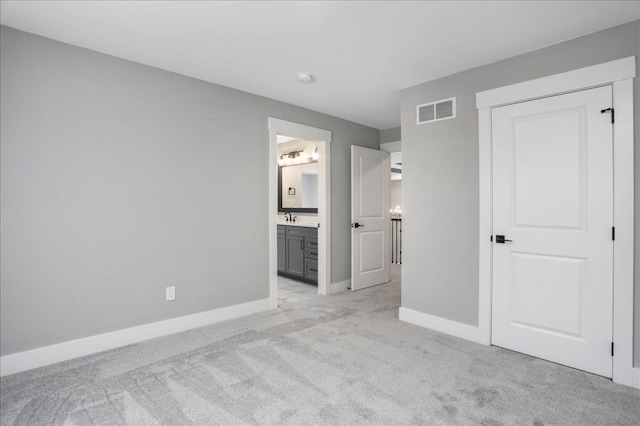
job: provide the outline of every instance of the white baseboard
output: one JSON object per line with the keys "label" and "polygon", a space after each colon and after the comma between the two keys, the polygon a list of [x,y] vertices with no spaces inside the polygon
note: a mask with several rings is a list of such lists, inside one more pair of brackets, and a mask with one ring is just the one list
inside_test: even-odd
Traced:
{"label": "white baseboard", "polygon": [[446,334],[450,335],[482,344],[483,340],[480,333],[479,327],[466,324],[431,315],[407,308],[399,307],[399,320],[423,327]]}
{"label": "white baseboard", "polygon": [[84,356],[179,332],[185,331],[260,312],[270,310],[270,298],[260,300],[170,319],[65,342],[0,357],[0,376],[5,376]]}
{"label": "white baseboard", "polygon": [[347,290],[351,287],[351,279],[343,281],[330,284],[330,295],[338,294]]}

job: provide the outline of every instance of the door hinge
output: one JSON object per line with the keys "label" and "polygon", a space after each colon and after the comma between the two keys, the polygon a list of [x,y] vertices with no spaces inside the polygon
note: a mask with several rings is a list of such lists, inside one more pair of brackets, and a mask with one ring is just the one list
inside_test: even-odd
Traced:
{"label": "door hinge", "polygon": [[614,342],[611,342],[611,355],[613,358],[614,354]]}
{"label": "door hinge", "polygon": [[613,226],[612,229],[612,240],[615,241],[615,226]]}
{"label": "door hinge", "polygon": [[615,110],[612,108],[609,108],[601,110],[601,113],[605,113],[610,112],[611,116],[611,123],[614,123],[615,121]]}
{"label": "door hinge", "polygon": [[491,235],[490,238],[490,242],[493,242],[493,235]]}

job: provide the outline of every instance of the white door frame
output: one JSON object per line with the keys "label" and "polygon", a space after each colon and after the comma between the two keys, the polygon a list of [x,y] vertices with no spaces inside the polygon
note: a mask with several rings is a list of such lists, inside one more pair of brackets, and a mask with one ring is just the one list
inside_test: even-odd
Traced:
{"label": "white door frame", "polygon": [[479,305],[479,333],[480,343],[491,345],[492,259],[493,244],[489,241],[492,234],[492,132],[491,112],[492,108],[555,95],[607,85],[613,86],[613,107],[615,111],[615,122],[613,126],[614,161],[614,223],[616,234],[614,246],[613,321],[613,337],[615,345],[615,355],[613,359],[613,381],[628,386],[640,386],[633,367],[633,314],[634,210],[634,154],[633,81],[635,74],[635,56],[622,59],[477,93],[476,100],[479,123]]}
{"label": "white door frame", "polygon": [[330,294],[331,266],[331,197],[330,174],[330,143],[332,139],[332,132],[325,130],[275,118],[269,116],[268,120],[269,138],[269,175],[268,179],[269,189],[268,215],[269,219],[269,250],[270,304],[272,309],[277,308],[278,293],[277,282],[277,183],[277,138],[278,134],[294,137],[318,143],[319,158],[318,163],[318,219],[319,223],[318,234],[318,294],[326,295]]}

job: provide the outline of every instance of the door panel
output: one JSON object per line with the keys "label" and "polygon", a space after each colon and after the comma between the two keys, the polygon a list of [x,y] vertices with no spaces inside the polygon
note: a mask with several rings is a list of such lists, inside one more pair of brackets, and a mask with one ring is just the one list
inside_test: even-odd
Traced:
{"label": "door panel", "polygon": [[[513,120],[514,181],[515,225],[522,226],[557,227],[580,227],[585,211],[585,166],[584,162],[585,140],[581,133],[584,127],[585,111],[583,106],[558,113],[543,113]],[[556,137],[548,137],[547,133],[551,128]],[[547,204],[552,204],[555,208],[549,209]]]}
{"label": "door panel", "polygon": [[493,232],[513,241],[500,244],[494,239],[493,268],[492,340],[493,344],[609,377],[613,374],[610,350],[612,335],[613,247],[610,230],[613,225],[613,192],[612,129],[609,114],[601,114],[600,110],[610,107],[612,102],[611,86],[607,86],[498,108],[492,110],[493,166]]}
{"label": "door panel", "polygon": [[385,267],[384,251],[379,248],[384,244],[385,244],[384,231],[370,231],[362,230],[359,232],[360,244],[360,273],[366,273],[383,270]]}
{"label": "door panel", "polygon": [[352,291],[388,282],[390,278],[390,215],[389,211],[390,171],[390,161],[388,152],[380,151],[356,146],[352,146],[351,151],[352,231],[352,280],[351,285]]}
{"label": "door panel", "polygon": [[[384,195],[380,192],[385,186],[385,175],[383,167],[386,163],[381,161],[381,155],[369,155],[361,155],[358,157],[359,165],[359,177],[358,181],[359,185],[359,195],[358,199],[359,207],[358,212],[361,218],[383,219],[390,203],[384,204]],[[376,154],[380,152],[374,150]]]}
{"label": "door panel", "polygon": [[[511,291],[511,308],[510,319],[513,324],[540,330],[564,334],[576,337],[582,337],[584,326],[584,299],[586,295],[586,260],[554,256],[545,256],[526,254],[512,253],[512,269],[515,274]],[[562,282],[562,286],[554,285],[558,282]]]}

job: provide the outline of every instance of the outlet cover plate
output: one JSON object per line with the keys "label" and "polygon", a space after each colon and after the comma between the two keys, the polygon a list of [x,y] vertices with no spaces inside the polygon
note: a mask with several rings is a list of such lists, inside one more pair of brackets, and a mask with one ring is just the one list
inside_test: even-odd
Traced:
{"label": "outlet cover plate", "polygon": [[174,301],[175,299],[175,286],[168,286],[170,287],[166,287],[166,301]]}

